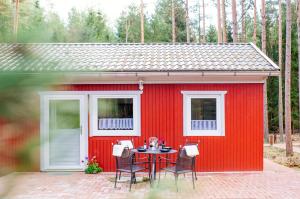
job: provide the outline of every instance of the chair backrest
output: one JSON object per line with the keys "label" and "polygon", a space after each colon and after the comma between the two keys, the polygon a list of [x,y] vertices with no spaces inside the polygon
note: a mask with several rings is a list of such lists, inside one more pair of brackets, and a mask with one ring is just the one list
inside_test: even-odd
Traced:
{"label": "chair backrest", "polygon": [[186,142],[185,145],[186,146],[196,145],[198,149],[199,143],[195,142]]}
{"label": "chair backrest", "polygon": [[176,171],[180,171],[193,170],[194,167],[195,157],[191,157],[187,156],[186,151],[184,148],[180,148],[177,156],[176,165]]}
{"label": "chair backrest", "polygon": [[122,157],[117,157],[116,155],[116,168],[119,169],[126,169],[130,168],[131,170],[132,166],[134,153],[132,153],[129,149],[129,148],[125,147],[127,148],[124,148],[123,152],[121,156]]}
{"label": "chair backrest", "polygon": [[128,149],[133,149],[134,147],[134,146],[131,140],[122,140],[118,142],[120,143],[118,144],[125,145],[123,146],[130,148]]}

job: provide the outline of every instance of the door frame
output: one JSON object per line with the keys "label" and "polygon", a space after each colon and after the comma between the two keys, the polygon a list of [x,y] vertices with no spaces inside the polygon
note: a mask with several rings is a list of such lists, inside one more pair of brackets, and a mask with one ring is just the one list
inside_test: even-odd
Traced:
{"label": "door frame", "polygon": [[[88,157],[88,96],[82,93],[66,91],[67,92],[57,91],[51,92],[40,92],[40,151],[40,171],[53,171],[57,170],[62,171],[83,171],[85,167],[86,162],[84,157]],[[49,100],[69,100],[71,99],[78,99],[80,103],[80,120],[82,132],[80,139],[80,158],[81,162],[79,167],[65,166],[50,166],[49,163]]]}

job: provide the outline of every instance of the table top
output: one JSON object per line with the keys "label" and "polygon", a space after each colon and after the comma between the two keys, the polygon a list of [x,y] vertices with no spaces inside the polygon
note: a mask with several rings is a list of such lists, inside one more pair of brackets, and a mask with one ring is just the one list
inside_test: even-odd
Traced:
{"label": "table top", "polygon": [[171,149],[170,151],[166,152],[162,152],[158,149],[154,150],[150,149],[148,149],[144,152],[141,152],[136,149],[134,149],[130,150],[134,152],[134,153],[149,154],[172,154],[177,152],[177,150]]}

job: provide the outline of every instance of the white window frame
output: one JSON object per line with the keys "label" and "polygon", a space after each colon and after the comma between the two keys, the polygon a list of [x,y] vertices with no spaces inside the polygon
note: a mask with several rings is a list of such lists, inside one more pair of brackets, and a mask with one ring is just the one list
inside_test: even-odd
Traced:
{"label": "white window frame", "polygon": [[[90,131],[90,136],[139,136],[141,135],[141,131],[140,127],[141,119],[140,95],[142,94],[142,91],[105,91],[101,92],[97,92],[96,94],[90,94],[90,122],[91,126]],[[99,130],[98,127],[98,99],[101,98],[129,98],[133,99],[133,130]]]}
{"label": "white window frame", "polygon": [[[225,95],[228,91],[182,91],[183,97],[183,135],[186,136],[225,136]],[[216,99],[216,109],[217,129],[215,130],[192,130],[191,127],[191,99],[193,99],[194,98],[209,98]]]}

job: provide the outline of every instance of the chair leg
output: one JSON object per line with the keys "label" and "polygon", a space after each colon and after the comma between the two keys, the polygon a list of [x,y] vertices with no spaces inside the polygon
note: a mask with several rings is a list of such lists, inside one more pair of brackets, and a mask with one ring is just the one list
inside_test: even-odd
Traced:
{"label": "chair leg", "polygon": [[130,185],[129,190],[130,191],[131,191],[131,187],[133,182],[133,173],[131,173]]}
{"label": "chair leg", "polygon": [[175,179],[176,189],[178,193],[178,174],[175,174]]}
{"label": "chair leg", "polygon": [[161,171],[159,171],[159,175],[158,184],[160,181],[160,175]]}
{"label": "chair leg", "polygon": [[152,184],[151,180],[152,182],[151,178],[152,179],[151,177],[151,173],[149,169],[149,174],[148,174],[150,185]]}
{"label": "chair leg", "polygon": [[137,182],[135,173],[133,174],[134,184],[138,183]]}
{"label": "chair leg", "polygon": [[193,185],[193,189],[195,189],[195,187],[194,176],[192,172],[192,179]]}
{"label": "chair leg", "polygon": [[148,174],[150,183],[151,185],[151,164],[149,159],[149,161],[148,167],[149,173]]}
{"label": "chair leg", "polygon": [[196,170],[195,172],[194,170],[195,180],[197,180]]}
{"label": "chair leg", "polygon": [[119,181],[121,178],[121,172],[120,170],[119,177]]}
{"label": "chair leg", "polygon": [[116,170],[115,183],[114,188],[116,188],[117,181],[118,177],[118,172]]}

